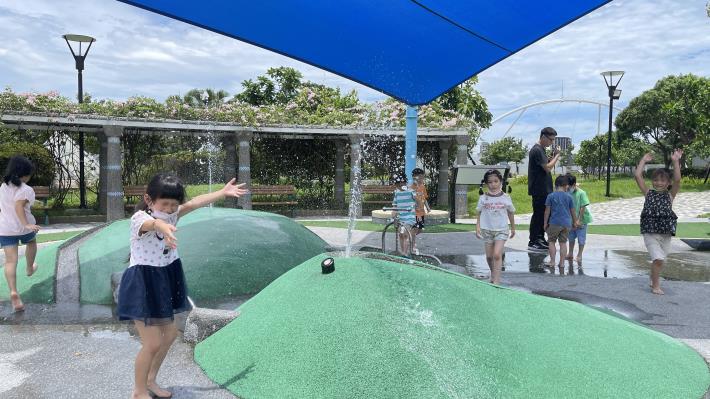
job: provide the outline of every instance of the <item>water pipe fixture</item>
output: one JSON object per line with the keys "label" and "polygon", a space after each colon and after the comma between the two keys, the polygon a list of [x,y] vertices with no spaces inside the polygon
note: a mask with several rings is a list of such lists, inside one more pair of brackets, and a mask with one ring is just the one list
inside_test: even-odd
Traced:
{"label": "water pipe fixture", "polygon": [[327,274],[332,273],[335,269],[335,262],[333,258],[329,257],[324,259],[321,263],[322,272],[323,274]]}

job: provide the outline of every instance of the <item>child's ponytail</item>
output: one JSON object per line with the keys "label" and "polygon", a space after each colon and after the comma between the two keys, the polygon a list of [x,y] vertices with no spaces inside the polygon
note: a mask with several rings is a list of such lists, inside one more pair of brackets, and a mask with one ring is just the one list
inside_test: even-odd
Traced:
{"label": "child's ponytail", "polygon": [[16,155],[9,160],[3,179],[6,184],[12,184],[18,187],[22,185],[22,181],[21,178],[27,176],[31,176],[34,171],[34,166],[30,160],[25,157],[20,155]]}

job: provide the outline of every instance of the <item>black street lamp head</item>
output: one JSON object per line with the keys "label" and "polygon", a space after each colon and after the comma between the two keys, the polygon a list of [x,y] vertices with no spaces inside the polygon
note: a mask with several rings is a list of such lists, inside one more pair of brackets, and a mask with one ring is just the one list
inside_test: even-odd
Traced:
{"label": "black street lamp head", "polygon": [[624,71],[607,71],[601,73],[609,90],[610,97],[615,94],[613,90],[618,86],[625,73]]}
{"label": "black street lamp head", "polygon": [[[92,44],[96,39],[92,37],[83,35],[67,34],[62,36],[65,40],[76,62],[76,69],[80,71],[84,69],[84,60],[87,55]],[[70,42],[78,43],[78,51],[75,51]],[[84,52],[82,52],[82,44],[89,43]]]}

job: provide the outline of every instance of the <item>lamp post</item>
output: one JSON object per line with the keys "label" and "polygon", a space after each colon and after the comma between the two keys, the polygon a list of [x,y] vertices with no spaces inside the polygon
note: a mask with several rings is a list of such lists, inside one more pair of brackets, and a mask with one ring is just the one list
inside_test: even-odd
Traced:
{"label": "lamp post", "polygon": [[618,85],[624,74],[624,71],[607,71],[601,73],[608,89],[608,94],[610,102],[609,107],[609,122],[607,148],[607,166],[606,189],[606,197],[610,197],[610,173],[612,156],[611,153],[612,125],[613,99],[619,99],[622,91],[617,89]]}
{"label": "lamp post", "polygon": [[[71,34],[67,34],[62,36],[65,40],[75,60],[75,65],[78,72],[78,104],[83,103],[83,87],[82,72],[84,68],[84,61],[92,44],[97,40],[90,36]],[[79,134],[79,176],[80,206],[81,210],[86,208],[86,191],[85,182],[84,159],[84,132],[80,131]],[[78,43],[78,50],[76,53],[70,42]],[[82,52],[82,44],[89,43],[84,52]]]}

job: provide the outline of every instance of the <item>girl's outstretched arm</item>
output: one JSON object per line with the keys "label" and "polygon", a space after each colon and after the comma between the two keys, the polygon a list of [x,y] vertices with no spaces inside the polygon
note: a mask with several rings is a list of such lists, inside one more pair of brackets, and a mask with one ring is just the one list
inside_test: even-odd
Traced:
{"label": "girl's outstretched arm", "polygon": [[673,165],[673,181],[671,187],[671,197],[675,198],[680,189],[681,181],[680,160],[684,151],[680,149],[676,149],[671,156],[671,158]]}
{"label": "girl's outstretched arm", "polygon": [[237,184],[235,178],[232,178],[222,189],[212,193],[200,195],[183,204],[180,208],[178,216],[181,217],[194,210],[203,207],[226,197],[233,197],[237,198],[249,192],[244,187],[246,183]]}
{"label": "girl's outstretched arm", "polygon": [[645,183],[643,176],[643,171],[645,164],[653,159],[651,153],[646,153],[640,160],[638,164],[634,173],[634,176],[637,184],[643,194],[646,195],[648,191],[648,189]]}

